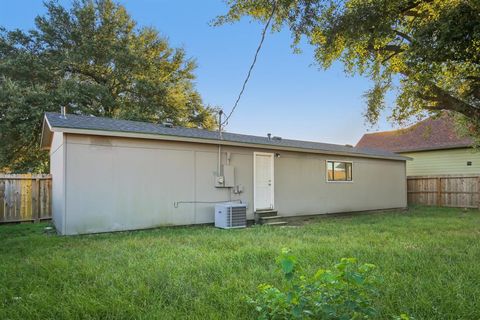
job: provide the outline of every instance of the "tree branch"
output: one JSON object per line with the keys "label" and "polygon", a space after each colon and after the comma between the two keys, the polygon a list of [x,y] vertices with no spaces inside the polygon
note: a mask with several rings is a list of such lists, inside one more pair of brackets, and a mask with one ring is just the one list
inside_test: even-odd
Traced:
{"label": "tree branch", "polygon": [[439,111],[444,109],[442,108],[437,105],[435,106],[425,106],[422,108],[430,111]]}
{"label": "tree branch", "polygon": [[411,43],[413,42],[413,38],[405,33],[398,30],[396,30],[394,29],[395,34],[399,36],[405,40],[406,40]]}
{"label": "tree branch", "polygon": [[408,11],[403,12],[404,15],[408,17],[411,17],[418,18],[423,16],[417,12],[412,10],[408,10]]}
{"label": "tree branch", "polygon": [[78,68],[72,65],[68,65],[66,68],[67,71],[73,73],[77,74],[81,74],[89,77],[95,81],[99,84],[106,84],[107,81],[93,72],[90,72],[90,71]]}
{"label": "tree branch", "polygon": [[469,104],[462,100],[452,95],[447,91],[443,89],[431,82],[430,83],[430,88],[435,95],[435,97],[429,97],[425,96],[424,100],[436,102],[435,110],[450,110],[458,112],[470,117],[476,117],[480,116],[480,108],[473,105]]}
{"label": "tree branch", "polygon": [[382,61],[381,63],[383,64],[387,62],[392,58],[398,54],[399,53],[395,52],[393,53],[389,56],[387,57],[383,60]]}
{"label": "tree branch", "polygon": [[413,9],[414,9],[423,3],[431,3],[435,0],[411,0],[406,6],[402,8],[400,8],[400,12],[404,14],[411,11]]}
{"label": "tree branch", "polygon": [[368,45],[367,49],[374,52],[379,51],[393,52],[398,54],[398,53],[405,51],[400,45],[390,44],[389,44],[377,49],[376,49],[372,46],[374,45]]}
{"label": "tree branch", "polygon": [[480,76],[476,76],[470,75],[468,76],[466,76],[465,79],[469,80],[480,81]]}

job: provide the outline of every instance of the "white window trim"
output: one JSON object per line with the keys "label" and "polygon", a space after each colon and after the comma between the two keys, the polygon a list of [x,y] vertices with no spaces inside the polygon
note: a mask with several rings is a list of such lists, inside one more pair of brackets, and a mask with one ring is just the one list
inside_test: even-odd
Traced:
{"label": "white window trim", "polygon": [[[325,160],[325,181],[328,183],[352,183],[354,182],[353,175],[354,177],[354,172],[353,161],[343,160],[336,160],[329,159]],[[350,163],[352,168],[352,180],[347,181],[337,180],[329,180],[328,177],[328,163],[330,162],[337,162]]]}

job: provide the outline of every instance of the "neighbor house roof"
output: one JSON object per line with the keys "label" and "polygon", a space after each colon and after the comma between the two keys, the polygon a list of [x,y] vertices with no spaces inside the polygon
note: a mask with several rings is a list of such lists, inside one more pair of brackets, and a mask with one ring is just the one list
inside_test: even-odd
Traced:
{"label": "neighbor house roof", "polygon": [[193,142],[226,145],[231,145],[294,151],[308,152],[376,158],[396,160],[407,160],[408,158],[386,151],[365,149],[348,146],[315,142],[272,138],[226,132],[222,132],[221,138],[218,131],[211,131],[202,129],[179,127],[169,127],[161,124],[88,116],[75,115],[71,114],[64,115],[57,113],[45,113],[41,143],[43,148],[49,148],[53,132],[59,132],[94,135],[128,137]]}
{"label": "neighbor house roof", "polygon": [[472,146],[472,140],[466,137],[462,137],[457,134],[454,126],[453,119],[447,114],[435,118],[431,117],[407,128],[398,130],[372,133],[366,134],[360,139],[356,146],[359,148],[367,148],[383,150],[387,150],[393,152],[403,152],[420,151],[468,147]]}

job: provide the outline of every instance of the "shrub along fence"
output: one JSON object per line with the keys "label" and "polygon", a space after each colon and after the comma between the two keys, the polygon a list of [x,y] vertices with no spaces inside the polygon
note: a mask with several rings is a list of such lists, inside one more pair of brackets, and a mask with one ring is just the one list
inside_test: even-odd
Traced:
{"label": "shrub along fence", "polygon": [[47,219],[51,219],[52,210],[51,209],[51,175],[47,174],[0,174],[0,223],[16,222],[31,221],[36,222]]}
{"label": "shrub along fence", "polygon": [[480,208],[480,175],[444,175],[440,176],[407,176],[408,204],[411,205],[443,206],[448,207],[475,208]]}

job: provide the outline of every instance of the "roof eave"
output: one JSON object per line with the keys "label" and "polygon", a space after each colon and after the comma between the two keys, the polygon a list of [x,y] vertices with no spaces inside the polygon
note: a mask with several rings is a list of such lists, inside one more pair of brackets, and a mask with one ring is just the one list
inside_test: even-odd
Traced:
{"label": "roof eave", "polygon": [[381,159],[401,161],[409,160],[410,158],[400,155],[390,156],[374,155],[358,153],[353,153],[338,151],[333,151],[325,150],[282,146],[278,146],[269,144],[249,143],[224,140],[186,137],[171,135],[166,135],[142,133],[115,131],[69,128],[56,126],[58,127],[50,127],[51,132],[61,132],[73,134],[78,134],[104,136],[109,136],[131,138],[149,139],[156,140],[187,142],[222,145],[268,149],[299,152],[323,154],[347,156],[355,157]]}
{"label": "roof eave", "polygon": [[43,119],[42,130],[41,134],[40,147],[41,150],[49,150],[51,145],[53,134],[53,130],[50,124],[46,115],[45,115]]}
{"label": "roof eave", "polygon": [[415,152],[434,151],[440,150],[459,149],[468,148],[472,148],[472,145],[470,144],[462,144],[464,145],[447,146],[439,147],[421,148],[417,148],[404,150],[394,151],[394,152],[399,154],[404,153]]}

